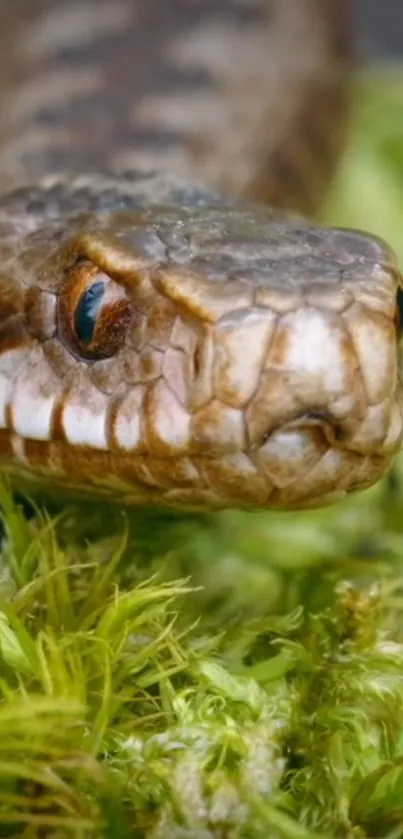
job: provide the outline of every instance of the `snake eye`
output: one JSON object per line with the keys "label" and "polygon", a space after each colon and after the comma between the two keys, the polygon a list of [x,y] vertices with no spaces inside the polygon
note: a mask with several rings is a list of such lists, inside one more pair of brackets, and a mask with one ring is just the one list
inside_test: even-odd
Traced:
{"label": "snake eye", "polygon": [[105,284],[102,280],[98,280],[87,288],[82,294],[76,309],[75,319],[74,319],[77,338],[83,346],[88,346],[93,339],[99,310],[105,289]]}
{"label": "snake eye", "polygon": [[76,356],[92,360],[108,358],[116,354],[125,341],[127,331],[133,319],[133,306],[124,288],[91,263],[81,260],[68,272],[59,297],[58,314],[59,333],[64,342]]}

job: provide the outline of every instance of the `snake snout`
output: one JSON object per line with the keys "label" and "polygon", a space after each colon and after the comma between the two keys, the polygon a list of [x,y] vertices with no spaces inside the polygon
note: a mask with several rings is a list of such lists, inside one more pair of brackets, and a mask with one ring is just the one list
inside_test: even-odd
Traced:
{"label": "snake snout", "polygon": [[269,311],[257,308],[248,312],[238,311],[217,324],[215,331],[215,393],[220,400],[235,409],[242,410],[245,422],[246,449],[250,459],[271,487],[270,506],[288,507],[324,503],[327,495],[340,494],[372,484],[386,471],[401,443],[402,435],[402,401],[395,326],[387,317],[354,304],[342,315],[310,306],[303,307],[282,317],[276,317]]}

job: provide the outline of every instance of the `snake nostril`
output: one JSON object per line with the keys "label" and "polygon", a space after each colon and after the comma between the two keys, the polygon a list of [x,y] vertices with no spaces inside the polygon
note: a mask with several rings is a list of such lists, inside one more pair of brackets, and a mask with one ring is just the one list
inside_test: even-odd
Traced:
{"label": "snake nostril", "polygon": [[321,434],[328,444],[333,445],[340,443],[345,439],[345,431],[339,423],[326,411],[317,410],[313,409],[296,414],[280,425],[270,428],[264,436],[258,442],[254,444],[253,448],[261,448],[266,444],[273,434],[279,431],[292,430],[300,430],[310,428],[316,428]]}
{"label": "snake nostril", "polygon": [[333,416],[326,411],[321,411],[311,410],[299,415],[296,419],[301,428],[305,426],[316,426],[322,433],[327,442],[333,446],[337,443],[342,443],[346,436],[345,431],[340,424]]}
{"label": "snake nostril", "polygon": [[326,437],[333,442],[342,442],[345,437],[345,432],[339,423],[327,412],[311,410],[301,414],[299,418],[301,425],[317,425],[321,427],[324,432]]}

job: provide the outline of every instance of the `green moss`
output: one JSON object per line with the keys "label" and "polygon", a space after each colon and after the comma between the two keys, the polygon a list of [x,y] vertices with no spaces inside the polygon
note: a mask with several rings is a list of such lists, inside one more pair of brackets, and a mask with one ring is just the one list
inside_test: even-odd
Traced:
{"label": "green moss", "polygon": [[[56,519],[41,511],[28,523],[6,486],[0,483],[0,497],[7,537],[2,546],[0,570],[0,836],[39,837],[181,839],[313,839],[317,837],[400,837],[403,833],[403,467],[399,463],[392,479],[329,510],[291,515],[228,513],[202,520],[139,512],[66,510]],[[326,217],[386,235],[403,256],[400,225],[403,214],[403,77],[379,75],[360,81],[351,144]]]}

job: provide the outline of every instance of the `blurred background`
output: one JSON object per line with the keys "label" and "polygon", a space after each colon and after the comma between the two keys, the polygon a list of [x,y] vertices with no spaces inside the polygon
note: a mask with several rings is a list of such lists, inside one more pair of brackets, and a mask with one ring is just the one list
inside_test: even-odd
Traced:
{"label": "blurred background", "polygon": [[403,0],[350,0],[349,7],[357,57],[357,71],[354,92],[349,146],[336,183],[325,212],[325,219],[333,223],[360,228],[383,236],[395,249],[402,263],[403,256],[402,218],[403,214]]}
{"label": "blurred background", "polygon": [[358,44],[361,56],[365,59],[389,59],[403,56],[403,5],[401,0],[351,0],[351,14],[353,25],[357,34]]}

